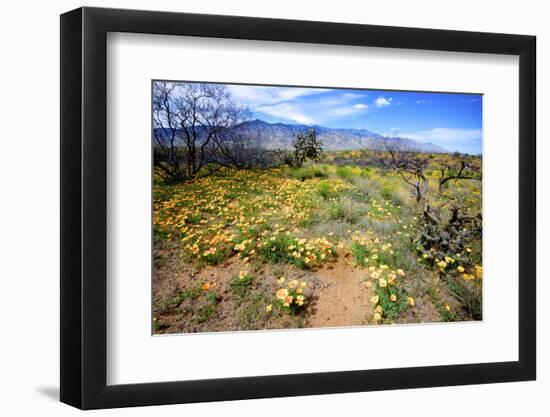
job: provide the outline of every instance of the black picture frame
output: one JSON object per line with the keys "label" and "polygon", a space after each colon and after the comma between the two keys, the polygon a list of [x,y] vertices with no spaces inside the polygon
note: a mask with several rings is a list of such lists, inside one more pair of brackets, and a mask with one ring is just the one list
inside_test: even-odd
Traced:
{"label": "black picture frame", "polygon": [[[536,38],[532,36],[289,20],[95,8],[84,7],[61,15],[61,355],[61,401],[82,409],[90,409],[290,396],[534,380],[536,376],[536,113]],[[106,99],[107,94],[106,51],[107,32],[120,32],[328,44],[514,55],[519,56],[519,294],[519,361],[507,362],[265,376],[107,386],[107,267],[107,149],[106,130],[107,122]]]}

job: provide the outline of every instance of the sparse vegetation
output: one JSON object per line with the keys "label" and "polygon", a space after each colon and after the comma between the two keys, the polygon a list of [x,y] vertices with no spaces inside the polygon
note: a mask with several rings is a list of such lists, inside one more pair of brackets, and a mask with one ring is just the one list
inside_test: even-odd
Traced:
{"label": "sparse vegetation", "polygon": [[[262,133],[236,129],[247,113],[233,102],[226,89],[187,89],[183,101],[172,101],[173,85],[161,82],[154,97],[155,143],[155,162],[153,196],[154,282],[153,333],[193,332],[458,321],[482,319],[482,241],[481,156],[418,152],[402,147],[403,142],[385,137],[385,148],[326,151],[319,132],[309,129],[293,133],[291,150],[261,150],[257,145]],[[197,109],[204,113],[200,124],[192,126],[188,123]],[[186,135],[185,145],[177,136]]]}

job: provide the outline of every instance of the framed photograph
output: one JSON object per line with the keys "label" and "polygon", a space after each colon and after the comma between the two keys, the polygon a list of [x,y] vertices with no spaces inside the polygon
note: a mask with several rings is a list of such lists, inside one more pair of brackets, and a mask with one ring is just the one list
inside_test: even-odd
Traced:
{"label": "framed photograph", "polygon": [[82,8],[61,15],[61,402],[87,409],[533,380],[536,375],[535,37],[531,36],[241,17],[93,8]]}

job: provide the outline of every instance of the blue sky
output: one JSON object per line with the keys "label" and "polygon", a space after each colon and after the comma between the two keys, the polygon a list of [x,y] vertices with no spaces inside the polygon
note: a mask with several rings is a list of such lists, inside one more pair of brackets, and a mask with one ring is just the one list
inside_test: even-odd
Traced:
{"label": "blue sky", "polygon": [[384,135],[406,137],[423,142],[430,142],[441,146],[448,150],[476,154],[482,152],[482,96],[470,94],[408,92],[385,90],[365,90],[254,86],[226,84],[235,100],[248,107],[253,112],[253,117],[272,123],[276,122],[315,125],[337,128],[364,128]]}

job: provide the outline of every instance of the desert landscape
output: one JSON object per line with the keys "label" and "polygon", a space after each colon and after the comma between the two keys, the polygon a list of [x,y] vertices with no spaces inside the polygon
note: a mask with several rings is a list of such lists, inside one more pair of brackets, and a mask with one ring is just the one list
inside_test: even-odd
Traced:
{"label": "desert landscape", "polygon": [[[154,334],[331,327],[482,320],[482,154],[446,149],[439,144],[410,138],[395,132],[391,136],[360,128],[260,120],[258,107],[255,111],[238,103],[239,92],[221,84],[153,82],[153,147],[154,151],[153,228],[154,251],[153,298],[153,328]],[[364,117],[374,117],[378,108],[374,99],[372,112]],[[365,112],[369,104],[350,106]]]}

